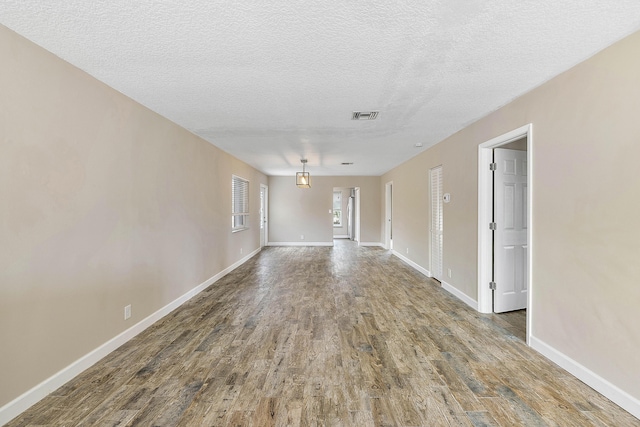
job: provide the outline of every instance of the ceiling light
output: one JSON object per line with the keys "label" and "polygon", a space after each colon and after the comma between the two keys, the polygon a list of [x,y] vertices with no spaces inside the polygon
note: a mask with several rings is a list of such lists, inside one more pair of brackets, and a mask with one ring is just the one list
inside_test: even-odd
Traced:
{"label": "ceiling light", "polygon": [[297,172],[296,175],[296,185],[300,188],[310,188],[310,174],[304,170],[307,162],[307,159],[302,159],[300,160],[303,165],[303,171],[301,172]]}
{"label": "ceiling light", "polygon": [[415,146],[416,147],[418,148],[423,147],[423,144],[421,143],[416,143]]}

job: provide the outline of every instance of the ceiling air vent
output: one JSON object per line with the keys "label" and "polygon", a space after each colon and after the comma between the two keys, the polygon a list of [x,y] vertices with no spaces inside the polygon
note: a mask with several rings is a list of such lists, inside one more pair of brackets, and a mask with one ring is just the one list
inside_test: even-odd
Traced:
{"label": "ceiling air vent", "polygon": [[352,114],[352,120],[372,120],[376,119],[379,113],[379,111],[354,111]]}

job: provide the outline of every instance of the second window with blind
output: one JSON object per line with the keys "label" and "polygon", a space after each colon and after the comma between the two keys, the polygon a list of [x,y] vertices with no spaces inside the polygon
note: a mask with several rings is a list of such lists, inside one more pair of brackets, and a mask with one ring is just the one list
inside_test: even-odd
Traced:
{"label": "second window with blind", "polygon": [[234,232],[244,230],[249,228],[249,181],[243,178],[233,175],[232,176],[232,231]]}

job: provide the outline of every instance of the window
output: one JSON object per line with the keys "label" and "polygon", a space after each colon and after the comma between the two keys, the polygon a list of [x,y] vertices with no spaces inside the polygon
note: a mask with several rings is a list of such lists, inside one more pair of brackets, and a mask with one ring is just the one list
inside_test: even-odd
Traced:
{"label": "window", "polygon": [[342,227],[342,191],[334,191],[333,196],[333,227]]}
{"label": "window", "polygon": [[232,231],[240,231],[249,228],[248,220],[249,212],[249,181],[234,175],[232,177]]}

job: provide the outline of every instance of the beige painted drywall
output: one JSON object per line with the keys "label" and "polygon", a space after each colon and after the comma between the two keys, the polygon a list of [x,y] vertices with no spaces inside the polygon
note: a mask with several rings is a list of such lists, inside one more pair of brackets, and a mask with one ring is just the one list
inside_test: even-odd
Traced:
{"label": "beige painted drywall", "polygon": [[295,187],[295,177],[269,177],[269,240],[270,244],[289,243],[316,243],[331,244],[333,240],[332,209],[332,196],[334,187],[352,188],[361,187],[361,242],[374,243],[381,243],[380,226],[381,221],[380,212],[381,201],[379,190],[380,177],[315,177],[311,171],[311,188],[303,189]]}
{"label": "beige painted drywall", "polygon": [[[260,247],[258,214],[250,216],[251,230],[231,234],[231,174],[237,174],[250,180],[250,206],[256,213],[259,205],[259,184],[268,182],[264,175],[176,125],[145,108],[0,25],[0,179],[0,380],[0,407]],[[132,317],[125,322],[122,312],[126,304],[132,304]]]}
{"label": "beige painted drywall", "polygon": [[533,142],[528,144],[533,156],[533,172],[530,182],[533,198],[533,302],[530,308],[533,336],[600,376],[636,399],[640,399],[640,332],[639,287],[640,265],[637,260],[640,250],[640,174],[636,171],[640,152],[640,128],[637,124],[640,104],[640,33],[636,33],[472,124],[425,152],[385,174],[381,180],[380,193],[384,195],[384,183],[394,180],[394,248],[401,253],[410,248],[409,258],[429,269],[428,231],[429,205],[427,186],[429,168],[443,164],[444,192],[451,192],[451,202],[444,205],[444,271],[451,267],[453,275],[447,282],[473,299],[477,299],[477,160],[479,144],[529,123],[533,124]]}

